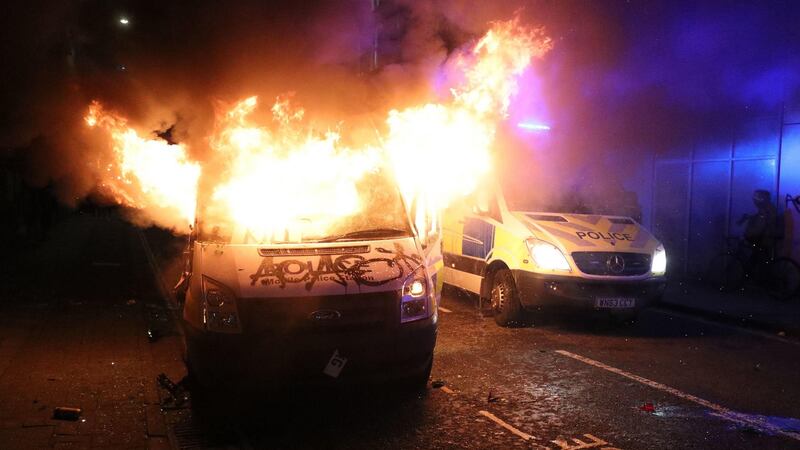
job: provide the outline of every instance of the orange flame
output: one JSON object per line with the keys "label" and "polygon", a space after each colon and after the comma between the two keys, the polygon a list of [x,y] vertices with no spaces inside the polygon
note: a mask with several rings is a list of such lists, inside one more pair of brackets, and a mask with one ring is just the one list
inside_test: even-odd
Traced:
{"label": "orange flame", "polygon": [[[422,213],[432,218],[458,198],[470,194],[491,169],[491,148],[498,122],[505,117],[511,98],[517,91],[517,78],[529,65],[533,57],[542,57],[551,47],[551,42],[540,29],[529,30],[523,27],[515,20],[496,23],[478,42],[470,53],[459,58],[458,65],[466,77],[462,86],[451,89],[454,99],[451,105],[430,104],[401,111],[392,110],[388,117],[389,134],[384,144],[393,164],[406,201],[416,200],[418,205],[416,221],[418,230],[424,230]],[[432,183],[431,167],[436,169],[436,183]]]}
{"label": "orange flame", "polygon": [[[110,190],[120,203],[143,210],[166,210],[166,214],[159,214],[151,219],[168,228],[185,227],[194,221],[194,209],[198,180],[201,171],[199,163],[189,161],[184,147],[180,145],[172,145],[161,139],[149,139],[141,137],[134,129],[128,126],[126,120],[104,110],[98,102],[93,102],[85,119],[87,126],[103,128],[110,133],[116,162],[105,169],[108,174],[102,182],[102,186]],[[176,214],[181,220],[162,219]]]}
{"label": "orange flame", "polygon": [[[416,205],[417,216],[413,218],[420,233],[435,230],[438,213],[459,197],[470,194],[491,169],[491,149],[498,122],[505,117],[511,98],[517,91],[517,79],[535,57],[540,57],[551,48],[551,42],[540,29],[527,29],[514,20],[495,23],[470,51],[457,59],[456,67],[463,75],[463,82],[451,89],[451,102],[431,103],[388,113],[386,131],[378,144],[349,148],[342,145],[338,132],[313,133],[303,127],[304,110],[292,108],[287,97],[280,97],[272,107],[273,126],[259,126],[250,119],[258,103],[256,96],[244,99],[217,117],[217,126],[209,142],[217,158],[212,173],[222,172],[211,189],[210,198],[215,207],[214,214],[223,216],[237,227],[266,238],[282,233],[323,234],[340,218],[363,213],[364,201],[356,185],[367,175],[388,167],[392,172],[406,203]],[[104,128],[112,134],[120,175],[107,184],[131,206],[142,207],[151,204],[174,209],[190,223],[195,209],[200,165],[188,160],[183,146],[142,138],[120,118],[103,112],[99,104],[93,103],[85,119],[88,126]],[[274,193],[266,204],[263,200],[265,193]]]}
{"label": "orange flame", "polygon": [[[255,96],[238,103],[221,118],[217,131],[211,140],[212,149],[227,160],[227,174],[214,189],[212,199],[214,204],[221,204],[226,211],[216,211],[237,225],[238,231],[253,233],[259,241],[270,241],[273,235],[282,235],[288,229],[299,234],[294,240],[305,234],[323,235],[339,218],[359,213],[362,205],[356,184],[366,173],[376,171],[381,160],[376,149],[351,150],[341,147],[339,134],[331,131],[321,134],[305,132],[301,125],[303,110],[292,110],[288,99],[280,97],[271,109],[274,121],[278,124],[277,132],[258,126],[246,120],[258,104]],[[265,193],[271,193],[268,204],[264,206]]]}

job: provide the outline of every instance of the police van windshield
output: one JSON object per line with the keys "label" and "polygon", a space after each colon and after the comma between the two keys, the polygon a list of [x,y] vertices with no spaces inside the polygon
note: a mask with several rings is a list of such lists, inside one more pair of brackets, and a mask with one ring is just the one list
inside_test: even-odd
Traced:
{"label": "police van windshield", "polygon": [[508,195],[505,197],[509,210],[514,211],[584,214],[595,214],[633,217],[635,221],[641,221],[641,210],[636,193],[628,191],[610,192],[591,194],[572,190],[549,198],[528,193]]}
{"label": "police van windshield", "polygon": [[[381,172],[366,174],[356,185],[359,203],[358,212],[334,217],[329,214],[310,215],[293,219],[290,225],[266,232],[238,226],[220,212],[225,210],[222,204],[209,195],[199,200],[197,220],[197,239],[202,242],[213,242],[231,244],[273,244],[327,242],[384,239],[413,236],[412,231],[401,195],[393,179]],[[262,204],[253,205],[254,208],[269,208],[271,203],[267,200]],[[291,195],[289,190],[282,195]]]}

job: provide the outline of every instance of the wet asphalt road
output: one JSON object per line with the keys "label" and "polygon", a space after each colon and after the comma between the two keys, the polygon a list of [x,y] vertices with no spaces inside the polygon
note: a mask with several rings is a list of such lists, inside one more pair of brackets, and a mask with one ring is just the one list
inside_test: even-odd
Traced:
{"label": "wet asphalt road", "polygon": [[[565,448],[554,441],[569,441],[589,433],[620,448],[785,448],[800,447],[799,436],[768,436],[752,427],[762,418],[736,416],[728,411],[783,417],[800,417],[798,377],[800,373],[800,346],[762,338],[733,329],[703,323],[655,310],[645,312],[633,327],[614,329],[589,317],[533,318],[534,327],[503,330],[477,312],[462,298],[452,296],[442,302],[454,312],[443,316],[434,377],[445,379],[457,395],[468,397],[511,425],[532,436],[533,444],[556,448]],[[747,419],[751,425],[732,422],[733,418]],[[500,400],[487,402],[487,390]]]}
{"label": "wet asphalt road", "polygon": [[262,401],[245,408],[237,421],[242,442],[257,448],[331,447],[346,448],[547,448],[558,449],[599,448],[649,449],[658,448],[800,448],[799,422],[783,419],[800,417],[800,358],[800,346],[656,310],[645,312],[634,326],[616,329],[590,317],[533,317],[533,326],[505,330],[476,310],[472,298],[449,290],[441,305],[451,312],[442,312],[432,379],[446,382],[444,389],[431,388],[422,395],[410,398],[392,392],[391,387],[300,395],[273,401]]}
{"label": "wet asphalt road", "polygon": [[[69,249],[55,242],[36,262],[51,266],[46,271],[24,271],[32,277],[25,286],[42,286],[34,311],[4,303],[0,391],[4,400],[0,406],[0,448],[45,448],[75,442],[78,448],[112,447],[157,448],[194,444],[232,448],[582,448],[658,449],[687,448],[800,448],[800,411],[800,342],[777,339],[660,310],[646,311],[632,327],[615,328],[589,317],[532,317],[532,325],[510,329],[501,328],[474,307],[474,299],[449,288],[443,299],[432,379],[446,383],[416,396],[396,391],[393,386],[362,386],[322,391],[286,391],[279,396],[227,396],[173,408],[165,392],[155,384],[155,375],[163,371],[176,381],[186,373],[180,364],[181,342],[162,307],[146,248],[153,250],[163,283],[173,283],[181,244],[165,233],[146,232],[148,247],[142,247],[138,232],[125,224],[93,220],[73,223],[68,235]],[[86,421],[70,431],[47,417],[56,399],[65,404],[83,406]],[[160,340],[148,344],[144,332],[155,324],[165,332]],[[32,291],[23,287],[14,299]],[[15,314],[26,319],[15,326]],[[48,399],[48,408],[40,407],[42,398]]]}

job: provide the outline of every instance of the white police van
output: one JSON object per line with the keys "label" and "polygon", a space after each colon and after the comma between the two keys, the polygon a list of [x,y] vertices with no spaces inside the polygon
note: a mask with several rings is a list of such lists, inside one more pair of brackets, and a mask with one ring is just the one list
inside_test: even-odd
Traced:
{"label": "white police van", "polygon": [[446,211],[443,224],[444,282],[479,295],[482,301],[490,303],[497,324],[505,326],[520,322],[524,311],[534,311],[549,307],[560,309],[575,307],[586,310],[607,311],[618,317],[629,319],[635,317],[638,311],[659,299],[665,289],[667,260],[664,246],[646,229],[630,217],[621,216],[509,210],[500,189],[496,188],[482,195],[483,199],[470,209],[468,205]]}

